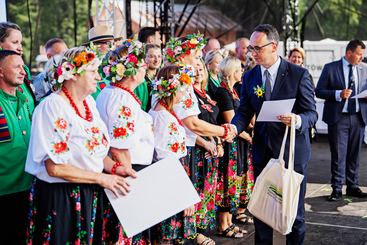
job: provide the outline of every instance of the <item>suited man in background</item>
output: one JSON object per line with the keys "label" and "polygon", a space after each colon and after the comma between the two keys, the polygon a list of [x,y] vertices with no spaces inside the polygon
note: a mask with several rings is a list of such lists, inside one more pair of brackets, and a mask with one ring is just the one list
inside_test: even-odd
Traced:
{"label": "suited man in background", "polygon": [[[256,27],[251,35],[249,48],[257,64],[254,68],[244,74],[242,79],[241,98],[241,104],[232,122],[237,128],[237,132],[239,133],[245,130],[254,114],[258,115],[264,100],[271,100],[296,99],[292,112],[291,114],[277,116],[281,122],[256,122],[254,129],[253,148],[253,162],[255,178],[259,175],[271,158],[278,158],[286,125],[290,125],[292,117],[296,119],[296,127],[295,164],[294,162],[295,171],[305,176],[301,186],[297,216],[292,229],[291,233],[287,235],[287,244],[299,245],[304,243],[305,231],[304,208],[304,198],[306,189],[307,165],[311,155],[310,139],[308,131],[317,121],[316,103],[314,99],[314,91],[310,76],[307,70],[299,66],[292,64],[278,56],[277,52],[279,40],[279,35],[277,31],[273,26],[267,24],[263,24]],[[255,244],[272,244],[273,232],[272,228],[255,218]],[[265,92],[263,96],[256,92],[257,87],[265,86]],[[289,139],[286,146],[289,147]],[[284,159],[288,159],[287,153]]]}
{"label": "suited man in background", "polygon": [[358,172],[359,168],[359,155],[364,134],[364,129],[367,122],[367,98],[357,99],[350,98],[367,88],[367,65],[362,62],[363,56],[365,49],[365,44],[359,40],[352,40],[347,44],[345,55],[342,59],[325,65],[317,85],[316,92],[316,96],[325,100],[323,115],[323,121],[328,124],[328,136],[331,154],[331,184],[333,190],[328,201],[339,201],[342,197],[342,188],[345,178],[347,187],[346,192],[347,195],[362,198],[367,196],[367,194],[362,192],[359,186]]}

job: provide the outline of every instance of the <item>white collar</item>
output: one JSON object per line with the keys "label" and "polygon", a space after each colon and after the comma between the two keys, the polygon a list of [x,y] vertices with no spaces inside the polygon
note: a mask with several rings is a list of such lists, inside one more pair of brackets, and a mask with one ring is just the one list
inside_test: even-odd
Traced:
{"label": "white collar", "polygon": [[260,66],[261,70],[262,77],[264,74],[265,70],[268,70],[273,80],[274,79],[277,77],[275,75],[277,74],[279,67],[281,63],[281,58],[278,56],[276,61],[271,67],[267,68],[263,67],[265,66]]}

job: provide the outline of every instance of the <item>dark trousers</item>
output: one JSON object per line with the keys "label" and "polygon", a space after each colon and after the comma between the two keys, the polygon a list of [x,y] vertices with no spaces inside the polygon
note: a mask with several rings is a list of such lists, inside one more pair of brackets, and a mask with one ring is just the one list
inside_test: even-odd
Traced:
{"label": "dark trousers", "polygon": [[328,125],[328,136],[331,154],[331,184],[334,191],[341,191],[345,178],[347,187],[352,188],[357,188],[359,185],[358,168],[359,170],[359,155],[364,134],[364,125],[360,113],[355,114],[343,114],[340,120],[335,125]]}
{"label": "dark trousers", "polygon": [[[295,221],[292,228],[292,232],[286,236],[286,245],[303,245],[305,237],[306,229],[305,220],[304,216],[305,216],[304,200],[306,191],[307,175],[307,163],[302,164],[295,162],[294,169],[297,172],[304,175],[304,178],[301,184],[299,198],[297,214]],[[255,245],[269,245],[273,244],[273,229],[255,217],[254,219],[255,231]],[[254,167],[254,171],[255,179],[259,176],[263,168],[266,166],[267,162],[260,165],[256,166],[256,163],[253,163]],[[269,158],[272,157],[270,150],[267,150]],[[284,159],[289,159],[286,155]]]}
{"label": "dark trousers", "polygon": [[0,197],[0,244],[22,245],[26,244],[26,236],[27,218],[27,214],[29,210],[29,191],[20,192],[1,196]]}

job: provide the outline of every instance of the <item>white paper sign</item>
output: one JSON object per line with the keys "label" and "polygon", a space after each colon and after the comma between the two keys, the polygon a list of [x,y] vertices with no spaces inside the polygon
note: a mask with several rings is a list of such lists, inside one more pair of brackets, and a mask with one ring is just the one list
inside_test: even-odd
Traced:
{"label": "white paper sign", "polygon": [[262,105],[262,107],[258,116],[257,117],[257,121],[280,122],[281,121],[277,119],[277,116],[282,115],[289,113],[291,113],[293,107],[296,99],[288,99],[286,100],[282,100],[264,101]]}
{"label": "white paper sign", "polygon": [[367,90],[365,90],[360,93],[350,98],[362,98],[367,97]]}
{"label": "white paper sign", "polygon": [[187,175],[181,163],[176,158],[168,158],[155,163],[138,172],[136,179],[128,178],[131,189],[130,193],[126,196],[117,197],[110,191],[105,189],[108,198],[128,237],[131,237],[176,214],[182,211],[186,208],[199,202],[200,199],[191,181]]}

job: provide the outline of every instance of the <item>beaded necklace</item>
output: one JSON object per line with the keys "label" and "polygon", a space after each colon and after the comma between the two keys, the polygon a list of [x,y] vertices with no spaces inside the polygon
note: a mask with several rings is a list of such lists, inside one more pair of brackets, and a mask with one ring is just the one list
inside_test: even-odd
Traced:
{"label": "beaded necklace", "polygon": [[180,125],[183,126],[183,124],[181,120],[179,119],[174,111],[168,109],[168,105],[165,103],[161,101],[159,101],[159,104],[163,106],[172,116],[174,116]]}
{"label": "beaded necklace", "polygon": [[77,107],[69,92],[65,86],[62,86],[61,90],[65,95],[69,101],[70,104],[73,108],[78,116],[87,121],[90,122],[93,120],[93,117],[89,107],[85,99],[84,98],[83,103],[85,110],[85,117],[82,116]]}
{"label": "beaded necklace", "polygon": [[119,88],[127,92],[137,101],[140,106],[142,105],[142,103],[138,97],[129,89],[125,87],[120,84],[114,83],[110,84],[115,87]]}

